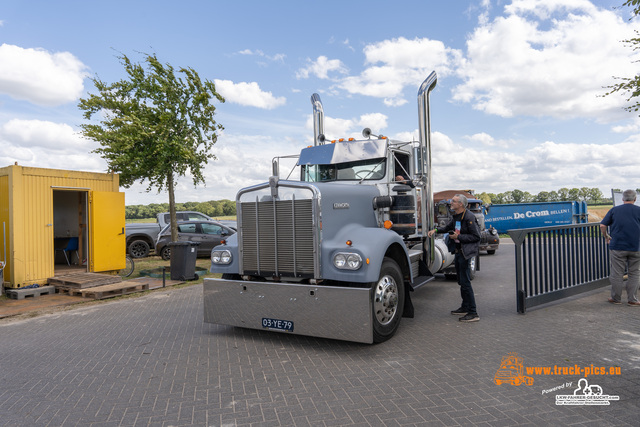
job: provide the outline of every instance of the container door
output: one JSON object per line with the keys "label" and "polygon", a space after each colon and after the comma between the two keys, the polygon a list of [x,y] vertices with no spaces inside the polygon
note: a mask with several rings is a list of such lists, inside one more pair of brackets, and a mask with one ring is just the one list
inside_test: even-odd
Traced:
{"label": "container door", "polygon": [[125,230],[125,211],[124,192],[102,192],[92,191],[90,199],[91,222],[89,231],[91,252],[90,256],[90,271],[96,272],[118,270],[125,268],[126,245]]}

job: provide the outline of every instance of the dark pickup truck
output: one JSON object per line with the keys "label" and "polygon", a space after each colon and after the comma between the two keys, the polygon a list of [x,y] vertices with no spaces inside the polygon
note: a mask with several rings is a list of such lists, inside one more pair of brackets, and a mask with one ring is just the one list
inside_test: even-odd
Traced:
{"label": "dark pickup truck", "polygon": [[[443,226],[450,222],[452,217],[451,207],[450,203],[453,196],[459,193],[465,195],[468,201],[468,208],[476,217],[480,229],[481,239],[479,247],[479,251],[485,251],[490,255],[494,255],[499,246],[500,240],[499,235],[496,229],[492,227],[486,228],[484,217],[484,213],[483,204],[481,200],[475,198],[472,194],[461,191],[450,190],[434,194],[435,206],[435,214],[437,226]],[[479,257],[475,257],[470,262],[470,276],[473,281],[476,272],[480,270]],[[453,264],[441,270],[447,278],[456,278],[455,266]]]}
{"label": "dark pickup truck", "polygon": [[[476,216],[481,234],[481,238],[479,250],[488,252],[486,253],[490,255],[495,254],[495,253],[499,246],[500,240],[497,230],[490,226],[487,230],[485,223],[483,209],[481,200],[473,198],[468,198],[468,209]],[[447,199],[436,202],[436,215],[438,226],[444,226],[450,221],[452,216],[451,212],[450,199]]]}
{"label": "dark pickup truck", "polygon": [[[126,237],[127,253],[133,258],[140,258],[148,256],[151,249],[155,249],[155,243],[158,235],[162,229],[170,223],[170,216],[168,212],[157,214],[157,221],[154,223],[130,223],[126,224]],[[196,211],[181,211],[176,213],[176,221],[199,220],[213,220],[208,216]]]}

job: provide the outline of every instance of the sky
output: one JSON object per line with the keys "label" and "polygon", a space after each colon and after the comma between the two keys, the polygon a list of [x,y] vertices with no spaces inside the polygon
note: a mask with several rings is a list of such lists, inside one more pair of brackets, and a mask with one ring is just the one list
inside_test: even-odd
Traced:
{"label": "sky", "polygon": [[[204,169],[205,185],[194,186],[189,175],[177,180],[176,202],[234,199],[239,189],[269,180],[272,157],[296,154],[313,142],[311,94],[318,93],[324,105],[325,133],[329,139],[360,137],[363,127],[395,139],[410,141],[418,138],[417,88],[432,70],[438,74],[437,88],[431,93],[432,167],[434,190],[467,189],[495,194],[516,189],[534,194],[566,188],[598,187],[607,198],[613,188],[640,188],[640,116],[623,108],[629,104],[623,93],[603,96],[618,77],[634,77],[639,71],[640,54],[624,43],[640,26],[622,0],[609,1],[567,0],[442,0],[258,1],[235,0],[133,1],[4,0],[0,5],[0,167],[14,165],[99,172],[107,172],[107,163],[93,151],[100,145],[79,135],[80,125],[87,122],[77,104],[94,92],[93,77],[110,84],[128,77],[117,57],[123,53],[135,62],[143,62],[145,54],[154,54],[165,64],[196,69],[202,79],[211,80],[227,102],[217,104],[215,120],[224,127],[212,151],[215,156]],[[148,191],[146,181],[124,189],[126,205],[169,202],[166,192]]]}

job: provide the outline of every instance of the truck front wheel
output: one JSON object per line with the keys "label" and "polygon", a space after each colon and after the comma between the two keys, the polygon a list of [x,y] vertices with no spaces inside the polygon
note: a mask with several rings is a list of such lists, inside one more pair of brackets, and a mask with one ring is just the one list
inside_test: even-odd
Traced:
{"label": "truck front wheel", "polygon": [[378,281],[373,284],[372,294],[373,304],[373,340],[377,343],[385,341],[392,337],[395,333],[399,325],[403,311],[405,298],[404,291],[405,291],[401,271],[397,263],[392,258],[384,258],[381,268],[380,275]]}
{"label": "truck front wheel", "polygon": [[129,255],[133,258],[142,258],[148,256],[150,251],[150,247],[148,243],[143,240],[133,240],[129,245],[128,249]]}

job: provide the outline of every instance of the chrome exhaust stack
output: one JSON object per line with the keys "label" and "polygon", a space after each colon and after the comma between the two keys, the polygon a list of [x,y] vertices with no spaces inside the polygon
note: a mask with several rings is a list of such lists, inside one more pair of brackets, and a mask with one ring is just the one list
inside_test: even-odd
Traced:
{"label": "chrome exhaust stack", "polygon": [[[418,91],[419,134],[419,155],[415,156],[416,162],[416,170],[424,176],[426,181],[425,196],[423,201],[422,212],[423,236],[430,230],[434,223],[434,213],[433,190],[431,167],[431,133],[430,114],[429,93],[436,87],[437,79],[437,75],[434,70],[423,82]],[[432,263],[434,254],[433,245],[433,239],[429,239],[429,259]]]}
{"label": "chrome exhaust stack", "polygon": [[324,144],[324,117],[323,106],[320,97],[316,92],[311,97],[311,101],[313,108],[313,115],[314,137],[314,146],[320,145]]}

